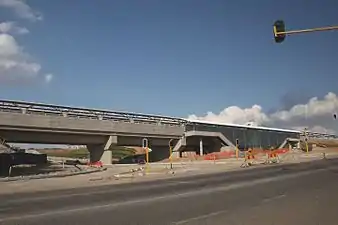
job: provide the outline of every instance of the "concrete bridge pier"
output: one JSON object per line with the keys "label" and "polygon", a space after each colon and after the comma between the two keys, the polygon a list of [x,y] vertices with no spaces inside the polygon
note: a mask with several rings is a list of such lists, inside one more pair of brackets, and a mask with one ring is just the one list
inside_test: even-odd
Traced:
{"label": "concrete bridge pier", "polygon": [[203,140],[204,139],[200,138],[199,143],[199,155],[202,156],[203,156],[204,153],[203,148]]}
{"label": "concrete bridge pier", "polygon": [[117,136],[109,136],[106,142],[107,143],[99,144],[89,144],[88,143],[87,148],[90,154],[90,163],[95,163],[101,161],[103,165],[111,165],[112,163],[112,153],[111,146],[117,145]]}

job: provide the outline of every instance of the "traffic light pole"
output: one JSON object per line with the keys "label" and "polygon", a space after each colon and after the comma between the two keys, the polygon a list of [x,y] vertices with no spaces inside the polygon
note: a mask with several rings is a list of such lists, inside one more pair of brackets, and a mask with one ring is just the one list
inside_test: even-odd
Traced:
{"label": "traffic light pole", "polygon": [[327,27],[311,28],[310,29],[294,30],[281,32],[277,32],[275,28],[274,31],[275,37],[277,37],[279,35],[288,35],[304,33],[314,32],[321,31],[338,30],[338,26],[331,26]]}
{"label": "traffic light pole", "polygon": [[338,26],[334,26],[322,27],[306,29],[297,30],[293,30],[287,31],[285,28],[285,24],[283,20],[278,20],[274,22],[273,28],[274,38],[276,43],[280,43],[284,41],[287,35],[299,34],[303,33],[307,33],[314,32],[323,31],[338,30]]}

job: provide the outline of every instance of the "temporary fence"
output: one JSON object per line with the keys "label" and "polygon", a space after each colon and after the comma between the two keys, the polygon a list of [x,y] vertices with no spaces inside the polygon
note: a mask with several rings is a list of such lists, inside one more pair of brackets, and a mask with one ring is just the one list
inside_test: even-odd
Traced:
{"label": "temporary fence", "polygon": [[231,151],[226,151],[222,152],[216,152],[210,153],[204,156],[204,160],[216,160],[232,158],[235,156],[235,152]]}

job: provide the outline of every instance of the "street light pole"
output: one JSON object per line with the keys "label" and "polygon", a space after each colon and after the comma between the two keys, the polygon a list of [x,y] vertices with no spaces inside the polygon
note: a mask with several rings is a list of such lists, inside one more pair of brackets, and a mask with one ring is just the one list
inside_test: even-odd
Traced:
{"label": "street light pole", "polygon": [[149,153],[148,140],[147,138],[143,138],[142,143],[143,150],[144,148],[146,151],[146,172],[148,172],[149,162]]}
{"label": "street light pole", "polygon": [[307,128],[304,128],[304,137],[306,150],[307,154],[309,152],[308,139]]}
{"label": "street light pole", "polygon": [[171,142],[175,139],[170,139],[169,142],[169,157],[170,165],[170,169],[173,169],[172,158],[172,147]]}
{"label": "street light pole", "polygon": [[236,157],[238,160],[239,156],[239,139],[236,139]]}

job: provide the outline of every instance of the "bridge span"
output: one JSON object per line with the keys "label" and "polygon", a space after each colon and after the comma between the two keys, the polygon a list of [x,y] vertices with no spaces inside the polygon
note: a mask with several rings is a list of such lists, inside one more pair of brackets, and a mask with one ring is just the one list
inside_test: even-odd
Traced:
{"label": "bridge span", "polygon": [[[112,155],[111,150],[113,145],[130,146],[142,146],[142,138],[147,138],[150,147],[156,151],[156,147],[169,155],[168,146],[169,140],[174,146],[174,151],[180,152],[191,149],[202,154],[218,150],[223,146],[227,146],[233,149],[237,139],[243,148],[254,147],[266,148],[271,146],[278,147],[289,138],[298,139],[304,134],[300,131],[261,127],[255,127],[195,121],[174,117],[135,113],[64,106],[18,101],[0,100],[0,137],[7,142],[18,143],[70,144],[79,145],[87,145],[91,161],[101,160],[104,164],[110,164]],[[333,135],[308,133],[307,136],[320,136],[328,138],[337,138]]]}
{"label": "bridge span", "polygon": [[143,138],[147,138],[150,146],[163,146],[167,147],[170,139],[178,140],[184,134],[185,128],[185,120],[179,118],[163,116],[103,110],[74,107],[62,106],[27,102],[2,100],[0,103],[0,135],[6,142],[21,143],[67,144],[82,145],[87,145],[92,161],[100,159],[106,163],[111,163],[111,150],[112,145],[130,146],[140,146]]}

